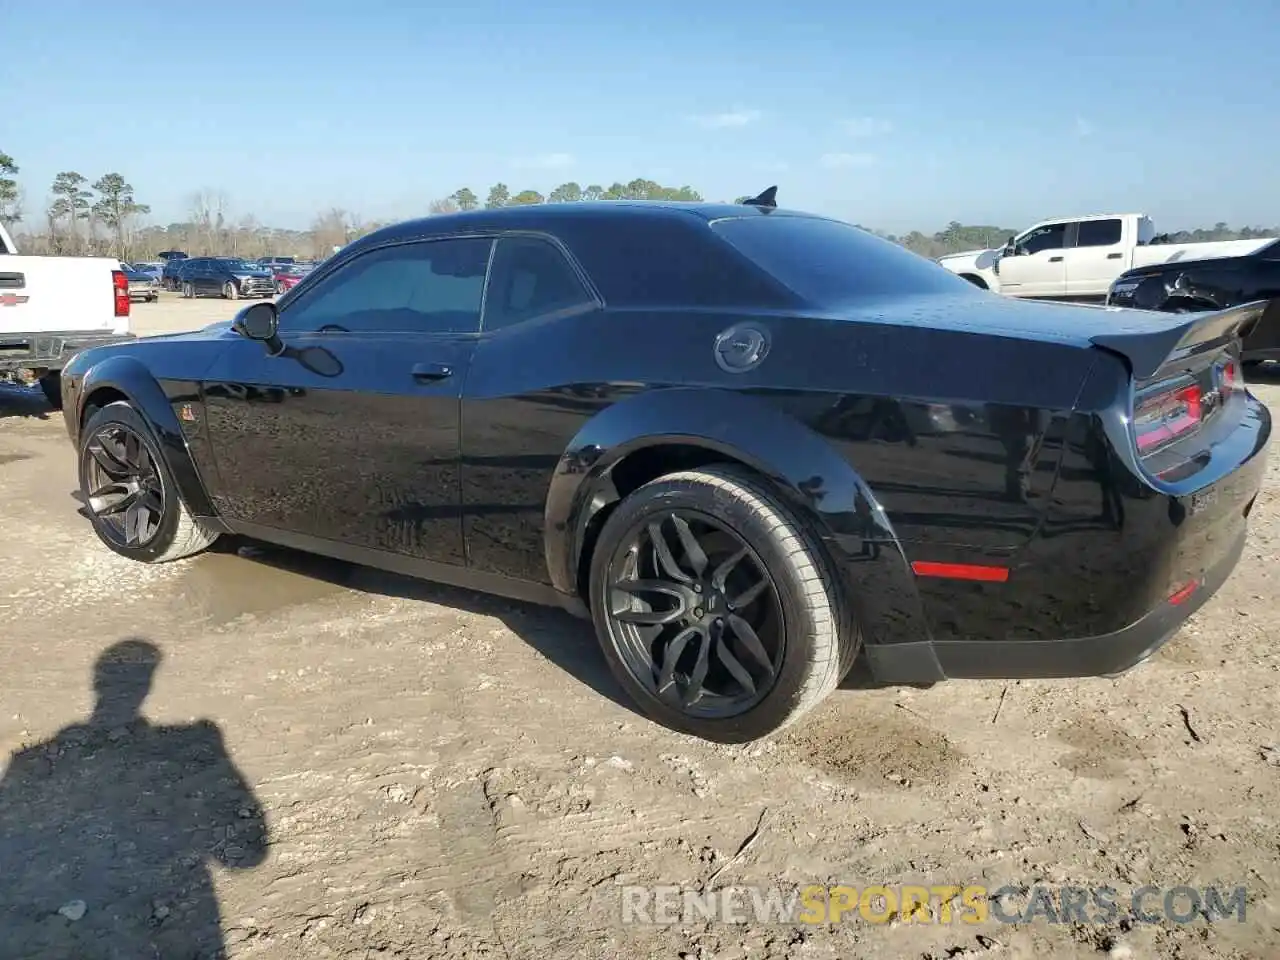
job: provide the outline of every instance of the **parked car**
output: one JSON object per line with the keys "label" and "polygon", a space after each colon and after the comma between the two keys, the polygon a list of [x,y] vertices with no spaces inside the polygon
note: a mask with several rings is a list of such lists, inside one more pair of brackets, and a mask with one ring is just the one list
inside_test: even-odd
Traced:
{"label": "parked car", "polygon": [[314,270],[314,264],[295,264],[293,265],[281,265],[273,271],[277,294],[284,294]]}
{"label": "parked car", "polygon": [[155,277],[137,270],[133,265],[122,263],[128,287],[128,294],[131,301],[143,300],[147,302],[154,302],[159,300],[160,284]]}
{"label": "parked car", "polygon": [[230,324],[81,353],[64,372],[66,419],[94,532],[112,551],[141,562],[173,561],[232,533],[529,601],[560,604],[592,621],[611,671],[644,712],[673,728],[718,741],[747,741],[779,730],[830,694],[860,654],[878,681],[1114,674],[1149,657],[1223,584],[1241,556],[1248,518],[1263,479],[1272,418],[1238,377],[1239,334],[1263,305],[1185,317],[994,298],[928,260],[844,222],[777,209],[772,189],[742,205],[649,203],[546,204],[435,216],[381,229],[350,244],[279,299],[246,306]]}
{"label": "parked car", "polygon": [[161,273],[161,282],[163,287],[171,291],[179,290],[181,279],[181,272],[184,266],[191,259],[184,254],[180,254],[176,254],[164,259],[164,266]]}
{"label": "parked car", "polygon": [[1275,242],[1276,238],[1188,243],[1169,243],[1156,234],[1152,219],[1140,212],[1045,220],[1008,239],[1004,247],[942,256],[938,262],[977,286],[1011,296],[1103,303],[1114,280],[1128,269],[1176,261],[1246,255]]}
{"label": "parked car", "polygon": [[1261,300],[1270,301],[1270,307],[1243,339],[1242,361],[1245,366],[1252,366],[1267,360],[1280,360],[1280,243],[1278,239],[1242,256],[1182,261],[1133,269],[1122,274],[1111,287],[1107,301],[1111,305],[1178,313],[1220,310],[1243,303]]}
{"label": "parked car", "polygon": [[193,258],[186,263],[180,277],[182,295],[187,298],[208,294],[217,294],[228,299],[234,299],[272,296],[275,292],[274,280],[270,271],[238,258],[213,257],[209,258]]}
{"label": "parked car", "polygon": [[161,281],[163,272],[164,262],[136,262],[128,264],[135,272],[143,274],[155,280],[159,286]]}

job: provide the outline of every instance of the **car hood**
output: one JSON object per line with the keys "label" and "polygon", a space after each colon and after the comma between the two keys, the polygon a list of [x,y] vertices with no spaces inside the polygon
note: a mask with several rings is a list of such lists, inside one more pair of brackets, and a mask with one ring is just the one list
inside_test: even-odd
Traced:
{"label": "car hood", "polygon": [[993,248],[961,252],[940,257],[937,262],[951,269],[959,267],[971,267],[979,269],[990,269],[998,258],[1003,248]]}

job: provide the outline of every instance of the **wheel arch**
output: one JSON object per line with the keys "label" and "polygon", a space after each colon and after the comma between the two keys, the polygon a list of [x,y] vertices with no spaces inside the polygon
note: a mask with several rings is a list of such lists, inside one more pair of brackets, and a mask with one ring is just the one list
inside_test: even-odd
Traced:
{"label": "wheel arch", "polygon": [[584,580],[596,539],[611,510],[631,491],[665,473],[717,463],[738,465],[759,476],[818,537],[850,598],[866,643],[875,644],[883,637],[877,627],[887,616],[895,622],[895,632],[923,641],[929,637],[918,593],[898,539],[867,482],[835,448],[808,426],[758,397],[720,389],[674,388],[642,392],[607,408],[585,423],[563,453],[550,485],[544,521],[546,561],[552,584],[561,594],[585,601]]}
{"label": "wheel arch", "polygon": [[969,272],[962,272],[957,275],[966,280],[975,286],[986,291],[990,289],[989,285],[986,280],[977,273]]}
{"label": "wheel arch", "polygon": [[125,356],[113,356],[103,360],[87,370],[79,386],[76,416],[76,439],[78,444],[85,425],[94,412],[110,403],[123,400],[135,408],[152,429],[183,501],[191,513],[198,517],[214,517],[216,513],[198,471],[168,397],[149,370],[138,360]]}

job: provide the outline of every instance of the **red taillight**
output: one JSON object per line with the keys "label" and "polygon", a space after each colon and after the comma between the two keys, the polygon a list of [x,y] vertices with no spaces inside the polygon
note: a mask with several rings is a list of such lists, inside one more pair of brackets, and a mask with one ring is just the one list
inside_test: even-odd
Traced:
{"label": "red taillight", "polygon": [[1135,409],[1133,423],[1136,443],[1139,453],[1145,456],[1196,430],[1203,421],[1203,395],[1199,385],[1190,384],[1150,394],[1140,400]]}
{"label": "red taillight", "polygon": [[1221,388],[1224,394],[1237,389],[1239,385],[1239,375],[1237,366],[1235,361],[1227,361],[1221,368]]}
{"label": "red taillight", "polygon": [[112,274],[114,297],[114,316],[118,318],[130,316],[130,300],[127,277],[123,271],[115,270]]}

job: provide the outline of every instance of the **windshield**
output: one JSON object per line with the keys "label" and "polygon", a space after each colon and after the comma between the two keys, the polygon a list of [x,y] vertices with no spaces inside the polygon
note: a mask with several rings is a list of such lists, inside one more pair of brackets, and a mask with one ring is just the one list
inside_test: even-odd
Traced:
{"label": "windshield", "polygon": [[243,260],[237,259],[226,259],[221,262],[228,270],[239,272],[258,272],[262,269],[258,264]]}
{"label": "windshield", "polygon": [[808,217],[767,215],[715,220],[711,228],[738,250],[800,296],[817,304],[830,304],[855,299],[888,295],[958,294],[976,289],[968,282],[935,263],[900,246],[844,222]]}

